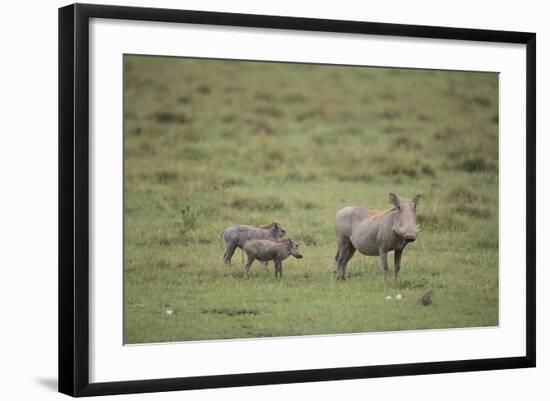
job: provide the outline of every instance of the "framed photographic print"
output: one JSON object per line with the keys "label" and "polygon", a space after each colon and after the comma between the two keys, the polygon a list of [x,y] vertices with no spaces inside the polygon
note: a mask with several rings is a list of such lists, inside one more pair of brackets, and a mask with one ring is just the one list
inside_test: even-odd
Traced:
{"label": "framed photographic print", "polygon": [[535,360],[535,33],[530,33],[194,11],[77,4],[59,9],[59,390],[65,394],[82,396],[533,367]]}

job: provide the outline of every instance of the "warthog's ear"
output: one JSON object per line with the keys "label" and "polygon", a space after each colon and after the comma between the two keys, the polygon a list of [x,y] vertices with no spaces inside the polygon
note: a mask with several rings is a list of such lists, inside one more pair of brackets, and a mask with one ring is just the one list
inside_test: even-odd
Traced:
{"label": "warthog's ear", "polygon": [[419,204],[421,197],[420,193],[419,195],[418,193],[412,200],[412,201],[415,205],[416,207]]}
{"label": "warthog's ear", "polygon": [[400,207],[400,201],[398,197],[393,193],[389,193],[389,203],[393,205],[398,208]]}

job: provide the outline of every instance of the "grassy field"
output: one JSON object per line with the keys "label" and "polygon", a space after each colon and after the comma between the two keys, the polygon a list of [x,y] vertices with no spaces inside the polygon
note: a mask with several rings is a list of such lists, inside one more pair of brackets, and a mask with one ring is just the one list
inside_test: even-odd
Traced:
{"label": "grassy field", "polygon": [[[135,343],[463,327],[498,325],[498,78],[497,74],[351,67],[343,67],[124,56],[125,83],[125,343]],[[400,281],[389,280],[386,290],[378,268],[378,258],[356,254],[348,266],[349,281],[335,281],[335,256],[334,214],[340,208],[357,203],[385,209],[389,191],[405,197],[423,194],[418,210],[419,238],[404,251]],[[240,250],[235,253],[231,267],[223,266],[220,232],[233,224],[263,224],[276,220],[287,228],[289,236],[299,242],[304,258],[284,261],[284,280],[275,280],[273,265],[253,264],[249,281],[244,278]],[[433,302],[425,307],[418,300],[430,290]],[[394,300],[399,292],[404,299]]]}

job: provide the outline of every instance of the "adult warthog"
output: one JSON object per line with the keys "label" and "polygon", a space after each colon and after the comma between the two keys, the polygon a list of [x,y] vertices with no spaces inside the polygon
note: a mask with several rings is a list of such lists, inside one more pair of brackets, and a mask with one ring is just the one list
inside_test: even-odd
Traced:
{"label": "adult warthog", "polygon": [[380,267],[386,279],[388,272],[387,253],[395,250],[394,256],[395,276],[396,280],[399,275],[402,253],[407,244],[416,240],[419,229],[416,223],[416,208],[419,203],[420,195],[416,195],[412,200],[399,199],[395,194],[389,193],[389,202],[394,207],[381,211],[377,211],[361,206],[351,206],[343,208],[336,213],[336,236],[338,247],[336,258],[337,268],[337,279],[345,280],[347,264],[357,250],[366,256],[380,256]]}
{"label": "adult warthog", "polygon": [[272,223],[258,227],[247,225],[237,225],[229,227],[224,230],[222,234],[227,246],[224,256],[224,264],[231,264],[231,259],[237,247],[243,249],[244,243],[249,240],[258,239],[276,240],[286,237],[287,233],[286,229],[276,222],[272,222]]}

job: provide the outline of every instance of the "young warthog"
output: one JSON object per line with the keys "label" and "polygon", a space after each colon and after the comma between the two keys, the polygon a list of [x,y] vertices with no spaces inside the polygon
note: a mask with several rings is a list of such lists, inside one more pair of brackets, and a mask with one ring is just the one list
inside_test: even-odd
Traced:
{"label": "young warthog", "polygon": [[290,254],[296,258],[300,259],[304,256],[300,252],[298,244],[290,239],[276,241],[270,240],[250,240],[245,243],[243,249],[246,252],[248,259],[244,269],[246,277],[249,278],[249,272],[251,265],[256,259],[263,262],[267,262],[273,260],[275,264],[275,278],[279,277],[282,278],[283,267],[282,266],[282,261],[286,259]]}
{"label": "young warthog", "polygon": [[237,247],[242,249],[246,241],[254,239],[269,239],[274,240],[284,238],[287,234],[286,230],[278,222],[273,222],[263,226],[257,227],[246,225],[237,225],[229,227],[222,233],[227,246],[224,256],[224,264],[231,264],[231,259]]}
{"label": "young warthog", "polygon": [[407,244],[416,240],[419,229],[416,223],[416,208],[419,203],[420,195],[416,195],[412,200],[400,200],[395,194],[389,193],[389,201],[394,207],[383,211],[374,211],[366,207],[354,206],[345,207],[336,213],[336,236],[338,247],[336,258],[337,266],[337,279],[345,280],[347,264],[357,250],[361,253],[368,256],[380,256],[380,266],[385,278],[388,272],[387,253],[394,250],[395,279],[398,279],[402,253]]}

